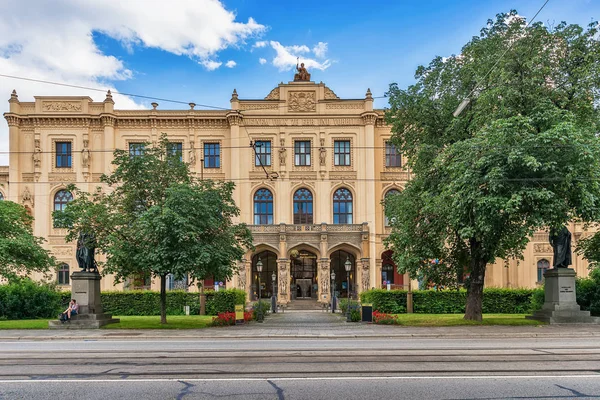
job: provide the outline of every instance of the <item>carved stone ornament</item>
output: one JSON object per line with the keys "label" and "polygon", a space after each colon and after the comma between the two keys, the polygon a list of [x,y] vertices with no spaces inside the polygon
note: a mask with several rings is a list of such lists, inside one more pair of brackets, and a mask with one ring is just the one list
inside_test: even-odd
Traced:
{"label": "carved stone ornament", "polygon": [[193,141],[190,141],[190,149],[188,154],[189,156],[189,162],[192,166],[195,165],[196,161],[196,154]]}
{"label": "carved stone ornament", "polygon": [[42,150],[40,146],[40,140],[35,139],[35,147],[32,158],[33,156],[34,167],[36,167],[36,168],[41,166],[41,158]]}
{"label": "carved stone ornament", "polygon": [[280,139],[279,158],[279,162],[281,166],[285,166],[286,164],[286,154],[287,152],[285,146],[285,139]]}
{"label": "carved stone ornament", "polygon": [[321,144],[319,156],[320,156],[320,165],[325,167],[326,163],[327,151],[325,147],[325,141],[324,139],[320,139],[320,146]]}
{"label": "carved stone ornament", "polygon": [[315,91],[301,91],[299,92],[290,92],[288,100],[288,107],[289,111],[302,112],[311,112],[316,111]]}
{"label": "carved stone ornament", "polygon": [[89,167],[91,159],[91,153],[88,147],[89,145],[89,141],[84,139],[83,144],[83,148],[81,152],[81,156],[82,166],[85,167]]}
{"label": "carved stone ornament", "polygon": [[82,111],[82,106],[81,102],[63,101],[52,101],[50,102],[43,102],[42,107],[43,111],[56,112],[60,112],[64,111],[71,112],[78,112]]}
{"label": "carved stone ornament", "polygon": [[544,244],[536,243],[538,244],[534,244],[534,252],[539,253],[552,253],[553,251],[552,246],[549,244]]}
{"label": "carved stone ornament", "polygon": [[329,277],[327,273],[325,272],[321,274],[320,285],[321,294],[328,294],[329,292]]}
{"label": "carved stone ornament", "polygon": [[242,290],[246,290],[246,269],[244,263],[241,263],[240,266],[238,273],[238,287]]}
{"label": "carved stone ornament", "polygon": [[26,204],[28,201],[33,207],[34,203],[34,202],[30,191],[28,187],[26,186],[22,194],[22,204]]}
{"label": "carved stone ornament", "polygon": [[263,99],[267,100],[280,100],[280,91],[279,87],[275,87],[277,88],[272,89],[270,93]]}
{"label": "carved stone ornament", "polygon": [[279,274],[279,285],[280,289],[279,290],[280,297],[287,296],[288,280],[288,276],[287,271],[286,271],[282,269]]}
{"label": "carved stone ornament", "polygon": [[325,86],[324,97],[327,100],[332,100],[339,99],[339,98],[330,88],[326,87]]}
{"label": "carved stone ornament", "polygon": [[363,261],[361,274],[362,276],[362,281],[363,291],[369,290],[370,282],[369,265],[368,260],[364,261]]}

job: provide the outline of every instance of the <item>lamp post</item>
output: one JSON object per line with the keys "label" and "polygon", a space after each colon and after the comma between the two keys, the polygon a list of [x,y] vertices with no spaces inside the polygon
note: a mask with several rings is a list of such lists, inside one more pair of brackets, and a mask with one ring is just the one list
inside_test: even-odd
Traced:
{"label": "lamp post", "polygon": [[261,284],[260,279],[262,271],[263,265],[260,257],[259,256],[256,266],[258,273],[258,294],[259,292],[258,299],[258,307],[257,318],[257,322],[263,322],[263,315],[261,301]]}
{"label": "lamp post", "polygon": [[331,287],[330,285],[331,293],[331,307],[332,313],[335,313],[336,304],[335,303],[335,273],[332,269],[331,276]]}
{"label": "lamp post", "polygon": [[347,310],[346,314],[347,318],[347,322],[351,322],[350,303],[350,271],[352,267],[352,263],[350,261],[348,256],[347,259],[344,264],[346,272],[347,272],[347,300],[348,298],[347,306]]}
{"label": "lamp post", "polygon": [[272,277],[272,282],[273,292],[271,300],[272,313],[276,313],[277,307],[277,290],[276,279],[277,277],[275,272],[273,272]]}

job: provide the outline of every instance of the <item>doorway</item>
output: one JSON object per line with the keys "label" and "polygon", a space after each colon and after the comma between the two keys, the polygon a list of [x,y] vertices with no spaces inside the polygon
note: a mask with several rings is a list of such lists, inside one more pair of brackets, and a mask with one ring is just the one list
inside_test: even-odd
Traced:
{"label": "doorway", "polygon": [[318,290],[317,273],[317,257],[314,253],[304,250],[299,251],[293,251],[290,253],[291,267],[291,289],[292,299],[316,299]]}

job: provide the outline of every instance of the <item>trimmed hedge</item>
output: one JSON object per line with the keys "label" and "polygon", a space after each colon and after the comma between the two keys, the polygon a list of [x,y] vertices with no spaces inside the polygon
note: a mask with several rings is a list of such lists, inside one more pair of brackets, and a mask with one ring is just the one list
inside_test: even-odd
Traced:
{"label": "trimmed hedge", "polygon": [[[540,289],[507,289],[491,288],[484,289],[483,308],[483,313],[504,313],[517,314],[532,312],[532,295]],[[413,313],[436,314],[443,314],[464,313],[466,304],[466,290],[449,291],[420,290],[422,291],[413,291]],[[383,313],[398,314],[406,312],[406,297],[407,291],[401,290],[388,291],[381,289],[375,289],[360,293],[361,303],[373,303],[373,309]]]}
{"label": "trimmed hedge", "polygon": [[[132,315],[147,316],[160,315],[160,293],[155,291],[130,291],[120,292],[114,291],[101,293],[101,301],[105,312],[123,316]],[[246,293],[238,289],[227,289],[216,292],[212,291],[206,291],[206,315],[218,315],[219,313],[234,312],[236,303],[245,305],[246,301]],[[190,314],[195,315],[199,314],[200,305],[199,300],[199,293],[195,292],[175,291],[167,291],[167,315],[184,315],[184,306],[190,306]],[[70,292],[62,292],[61,294],[68,304],[70,297]]]}
{"label": "trimmed hedge", "polygon": [[54,286],[35,282],[29,279],[23,279],[17,283],[13,283],[5,285],[0,285],[0,318],[5,319],[24,319],[47,318],[55,318],[61,310],[61,295],[56,290]]}

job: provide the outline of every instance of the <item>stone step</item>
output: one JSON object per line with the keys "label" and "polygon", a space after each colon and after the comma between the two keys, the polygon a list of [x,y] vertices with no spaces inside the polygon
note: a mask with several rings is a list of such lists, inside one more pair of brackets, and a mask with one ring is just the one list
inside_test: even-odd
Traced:
{"label": "stone step", "polygon": [[75,316],[71,320],[64,322],[57,320],[49,321],[49,329],[96,329],[108,324],[117,323],[121,321],[116,318],[112,318],[111,314],[84,314]]}

